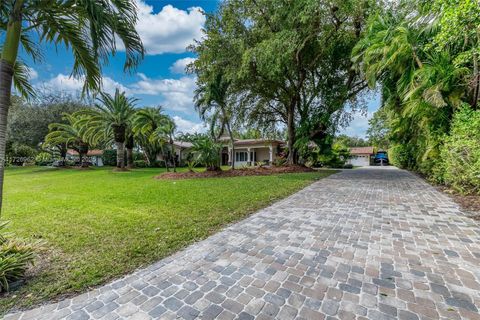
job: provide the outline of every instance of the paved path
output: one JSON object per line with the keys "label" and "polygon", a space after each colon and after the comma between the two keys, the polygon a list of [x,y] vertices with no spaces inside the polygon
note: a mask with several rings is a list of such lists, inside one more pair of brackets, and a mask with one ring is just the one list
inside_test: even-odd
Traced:
{"label": "paved path", "polygon": [[[21,314],[21,319],[82,319],[149,318],[254,319],[480,319],[480,225],[460,213],[458,207],[444,195],[409,173],[395,169],[380,168],[345,171],[318,182],[298,193],[263,210],[217,234],[147,268],[98,289],[72,299],[49,305]],[[17,319],[19,314],[10,317]]]}

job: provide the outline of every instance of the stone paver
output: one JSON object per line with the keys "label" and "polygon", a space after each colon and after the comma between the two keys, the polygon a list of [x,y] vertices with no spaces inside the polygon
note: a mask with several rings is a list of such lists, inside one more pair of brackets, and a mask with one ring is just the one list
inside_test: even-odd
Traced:
{"label": "stone paver", "polygon": [[480,319],[480,225],[462,214],[449,198],[410,173],[393,168],[369,168],[342,172],[324,179],[228,228],[221,232],[174,255],[124,278],[72,299],[48,305],[19,314],[8,315],[5,319],[150,319],[154,318],[169,319],[181,318],[188,319],[385,319]]}

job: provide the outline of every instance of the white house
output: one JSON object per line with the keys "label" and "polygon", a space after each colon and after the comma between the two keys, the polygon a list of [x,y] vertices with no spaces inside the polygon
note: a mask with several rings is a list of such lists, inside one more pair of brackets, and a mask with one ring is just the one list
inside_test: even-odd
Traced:
{"label": "white house", "polygon": [[350,150],[351,158],[346,162],[354,166],[370,166],[371,160],[371,158],[374,154],[374,147],[351,147]]}
{"label": "white house", "polygon": [[[94,150],[89,150],[86,156],[88,161],[89,162],[94,166],[102,167],[104,165],[102,155],[103,157],[103,150],[93,149]],[[67,152],[67,159],[70,160],[75,161],[79,161],[79,153],[76,151],[72,149],[68,149]]]}
{"label": "white house", "polygon": [[[267,139],[235,139],[234,145],[235,153],[235,167],[241,167],[255,165],[256,163],[271,164],[280,157],[281,146],[284,142],[279,140]],[[221,161],[223,165],[230,165],[232,161],[232,155],[230,141],[227,137],[222,137],[220,140],[223,145]]]}
{"label": "white house", "polygon": [[[192,143],[188,142],[176,141],[175,140],[173,144],[175,155],[175,160],[177,164],[183,165],[185,161],[191,147],[192,147]],[[164,161],[164,157],[161,153],[157,155],[157,160]]]}

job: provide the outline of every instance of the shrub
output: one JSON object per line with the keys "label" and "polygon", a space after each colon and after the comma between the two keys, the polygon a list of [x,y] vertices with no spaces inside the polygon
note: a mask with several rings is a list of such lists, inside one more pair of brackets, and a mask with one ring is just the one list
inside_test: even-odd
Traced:
{"label": "shrub", "polygon": [[29,146],[25,145],[18,144],[14,144],[11,149],[11,153],[9,155],[12,164],[19,166],[21,166],[28,163],[34,163],[35,157],[37,153],[37,151],[33,148]]}
{"label": "shrub", "polygon": [[454,115],[450,134],[446,139],[441,152],[442,165],[438,170],[437,174],[442,175],[444,180],[447,185],[462,193],[480,193],[480,111],[475,111],[466,106]]}
{"label": "shrub", "polygon": [[196,154],[198,162],[206,166],[208,170],[215,170],[219,169],[220,159],[220,152],[222,148],[222,145],[216,142],[212,139],[206,136],[200,136],[192,141],[193,146],[192,147],[192,151]]}
{"label": "shrub", "polygon": [[116,160],[117,162],[116,155],[116,150],[110,149],[106,150],[104,150],[102,157],[102,158],[104,165],[109,166],[116,166]]}
{"label": "shrub", "polygon": [[345,169],[353,169],[353,165],[351,164],[346,164],[342,167]]}
{"label": "shrub", "polygon": [[22,241],[12,239],[10,235],[6,234],[4,231],[7,222],[1,222],[0,225],[0,292],[8,291],[11,283],[19,280],[23,278],[28,267],[33,264],[36,250],[40,247],[40,243],[28,244]]}
{"label": "shrub", "polygon": [[134,166],[138,168],[144,168],[148,167],[148,163],[144,160],[135,160],[134,162]]}
{"label": "shrub", "polygon": [[40,152],[35,158],[35,163],[40,166],[43,166],[52,164],[53,160],[52,156],[50,153],[46,152]]}

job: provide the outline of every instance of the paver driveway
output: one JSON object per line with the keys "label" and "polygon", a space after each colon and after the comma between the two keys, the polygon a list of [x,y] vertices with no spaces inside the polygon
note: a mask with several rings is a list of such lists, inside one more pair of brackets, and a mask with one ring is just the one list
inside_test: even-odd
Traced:
{"label": "paver driveway", "polygon": [[263,210],[217,234],[147,268],[86,294],[24,313],[21,318],[51,319],[126,318],[136,319],[166,318],[273,319],[480,319],[480,225],[461,214],[457,206],[445,196],[410,173],[392,168],[370,168],[342,172],[320,181],[298,193]]}

